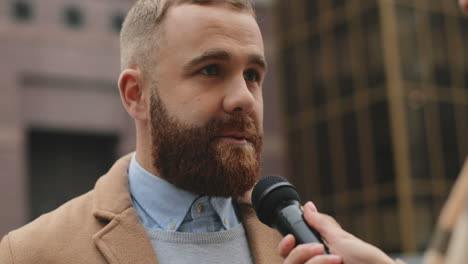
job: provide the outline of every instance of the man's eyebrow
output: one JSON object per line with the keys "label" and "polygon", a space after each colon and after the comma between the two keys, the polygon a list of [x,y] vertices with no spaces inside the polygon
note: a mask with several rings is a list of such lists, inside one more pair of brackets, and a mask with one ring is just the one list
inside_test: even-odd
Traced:
{"label": "man's eyebrow", "polygon": [[[192,59],[184,65],[184,69],[189,70],[206,61],[213,60],[224,61],[228,61],[232,58],[230,54],[226,51],[222,49],[210,49],[205,51],[200,55]],[[267,64],[266,60],[264,56],[260,54],[252,54],[248,56],[248,63],[257,65],[264,70],[268,69],[267,68]]]}
{"label": "man's eyebrow", "polygon": [[185,64],[184,68],[186,69],[190,69],[206,61],[211,60],[218,60],[227,61],[231,59],[231,55],[226,51],[221,49],[211,49],[206,51],[205,51],[200,55],[192,59],[187,63]]}
{"label": "man's eyebrow", "polygon": [[249,64],[253,64],[257,65],[262,68],[262,69],[266,71],[267,69],[267,64],[266,60],[264,56],[259,54],[253,54],[249,56]]}

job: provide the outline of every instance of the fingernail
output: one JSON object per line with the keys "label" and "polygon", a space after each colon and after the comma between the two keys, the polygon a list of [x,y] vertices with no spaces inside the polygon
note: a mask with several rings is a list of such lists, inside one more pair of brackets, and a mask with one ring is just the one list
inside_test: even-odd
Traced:
{"label": "fingernail", "polygon": [[342,263],[342,260],[340,256],[336,255],[327,255],[327,258],[333,263]]}
{"label": "fingernail", "polygon": [[306,209],[311,211],[312,212],[318,212],[318,211],[315,205],[310,201],[305,204]]}
{"label": "fingernail", "polygon": [[294,247],[295,246],[294,237],[290,234],[288,234],[289,237],[287,241],[287,245],[288,247],[290,246]]}
{"label": "fingernail", "polygon": [[321,244],[315,244],[311,245],[309,249],[315,254],[323,253],[324,249],[324,246]]}
{"label": "fingernail", "polygon": [[292,235],[289,234],[281,240],[280,245],[281,243],[280,247],[289,247],[290,244],[292,244],[292,240],[289,238],[287,237]]}

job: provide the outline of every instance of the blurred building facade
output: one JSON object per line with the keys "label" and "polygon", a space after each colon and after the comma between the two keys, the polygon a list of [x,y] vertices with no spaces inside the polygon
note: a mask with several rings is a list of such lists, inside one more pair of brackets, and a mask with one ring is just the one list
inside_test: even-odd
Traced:
{"label": "blurred building facade", "polygon": [[275,6],[278,61],[285,114],[283,119],[288,151],[288,173],[305,199],[314,201],[320,210],[334,216],[346,229],[388,252],[415,252],[426,248],[439,212],[468,152],[468,50],[468,19],[459,14],[456,1],[376,0],[297,0],[287,1],[277,0]]}
{"label": "blurred building facade", "polygon": [[[122,106],[118,92],[117,81],[120,71],[119,44],[119,32],[125,15],[134,1],[129,0],[9,0],[0,2],[0,79],[2,95],[0,99],[0,186],[0,209],[3,213],[0,222],[0,237],[40,215],[54,209],[66,201],[91,189],[99,176],[106,172],[118,157],[134,150],[134,123]],[[276,85],[270,74],[265,83],[265,124],[264,173],[282,173],[282,137],[275,117],[280,115],[280,110],[276,106],[279,98],[275,92]],[[258,1],[257,8],[260,24],[265,35],[267,58],[274,54],[272,36],[272,20],[269,1]]]}
{"label": "blurred building facade", "polygon": [[20,1],[0,1],[0,61],[2,92],[0,99],[0,165],[2,169],[0,180],[0,209],[3,213],[0,222],[0,235],[20,226],[41,214],[55,208],[65,201],[91,188],[95,180],[111,166],[114,159],[132,149],[134,135],[132,122],[121,105],[116,82],[120,69],[119,50],[119,31],[123,16],[130,6],[129,1],[114,1],[28,0]]}

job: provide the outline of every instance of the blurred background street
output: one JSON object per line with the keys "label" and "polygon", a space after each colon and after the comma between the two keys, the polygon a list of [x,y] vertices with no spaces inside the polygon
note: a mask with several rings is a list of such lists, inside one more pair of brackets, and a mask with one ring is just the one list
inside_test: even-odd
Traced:
{"label": "blurred background street", "polygon": [[[265,137],[262,175],[278,174],[288,177],[298,188],[303,200],[312,200],[322,212],[332,215],[345,229],[391,254],[415,256],[409,263],[420,263],[419,255],[427,246],[441,208],[468,152],[468,20],[458,9],[456,0],[262,0],[255,1],[258,20],[264,36],[266,54],[270,68],[264,87],[265,115]],[[117,158],[134,150],[134,124],[121,105],[117,84],[120,69],[119,46],[119,30],[133,0],[0,0],[0,168],[0,237],[92,188],[97,178],[106,172]]]}

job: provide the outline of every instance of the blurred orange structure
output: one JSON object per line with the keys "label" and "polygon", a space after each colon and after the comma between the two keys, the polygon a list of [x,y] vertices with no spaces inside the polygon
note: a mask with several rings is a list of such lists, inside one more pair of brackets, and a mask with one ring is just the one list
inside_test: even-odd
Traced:
{"label": "blurred orange structure", "polygon": [[288,144],[289,170],[304,199],[315,201],[319,209],[334,216],[345,228],[388,252],[416,252],[425,248],[440,210],[468,152],[468,42],[468,19],[462,15],[455,1],[379,0],[314,0],[278,1],[276,5],[278,51],[285,111],[284,121]]}

